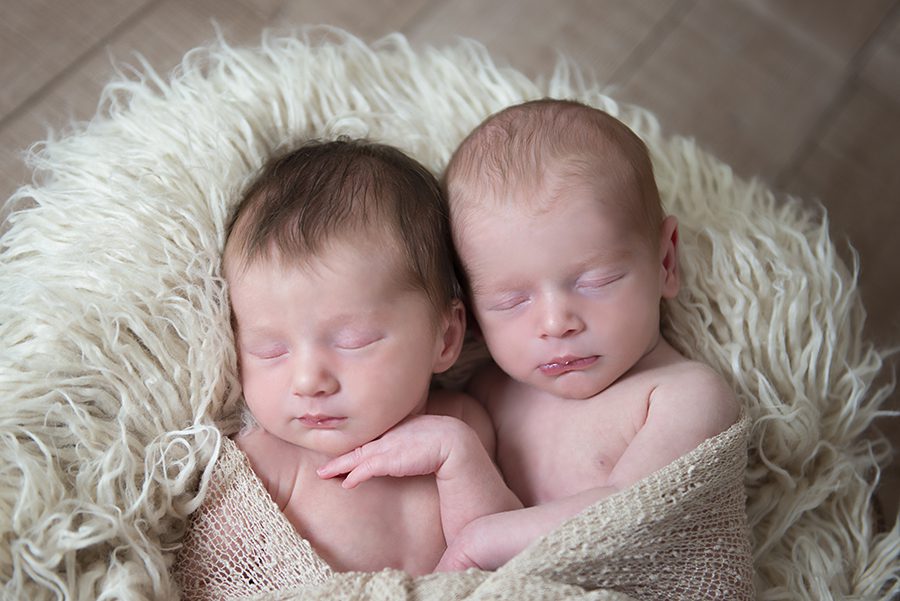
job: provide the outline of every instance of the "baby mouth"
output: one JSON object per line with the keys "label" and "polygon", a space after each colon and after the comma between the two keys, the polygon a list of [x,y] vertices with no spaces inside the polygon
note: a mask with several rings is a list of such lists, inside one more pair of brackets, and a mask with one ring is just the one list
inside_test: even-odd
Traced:
{"label": "baby mouth", "polygon": [[572,371],[576,371],[588,368],[597,361],[598,356],[580,357],[567,356],[565,357],[555,358],[548,362],[537,367],[541,373],[548,376],[555,376],[564,374]]}
{"label": "baby mouth", "polygon": [[311,428],[333,428],[346,419],[347,418],[316,414],[305,414],[297,419],[304,425]]}

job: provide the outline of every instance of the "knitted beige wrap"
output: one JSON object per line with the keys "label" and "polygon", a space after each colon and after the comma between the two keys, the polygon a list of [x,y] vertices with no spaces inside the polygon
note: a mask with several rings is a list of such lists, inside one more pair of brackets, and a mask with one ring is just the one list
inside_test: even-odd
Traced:
{"label": "knitted beige wrap", "polygon": [[746,466],[748,421],[745,416],[734,426],[628,489],[590,507],[535,543],[496,572],[447,573],[416,579],[394,570],[372,573],[333,574],[307,541],[301,538],[271,500],[246,458],[230,440],[226,439],[207,498],[195,515],[175,568],[185,600],[196,601],[257,596],[262,599],[335,599],[344,598],[401,599],[540,599],[604,589],[639,599],[751,599],[753,590],[750,542],[745,511],[744,472]]}
{"label": "knitted beige wrap", "polygon": [[317,555],[308,542],[300,536],[271,499],[260,480],[254,474],[246,457],[230,438],[223,438],[222,450],[214,470],[208,493],[202,505],[191,517],[190,527],[185,537],[183,546],[176,559],[174,574],[181,583],[183,600],[217,600],[242,597],[260,591],[274,591],[300,585],[322,583],[332,575],[330,567]]}

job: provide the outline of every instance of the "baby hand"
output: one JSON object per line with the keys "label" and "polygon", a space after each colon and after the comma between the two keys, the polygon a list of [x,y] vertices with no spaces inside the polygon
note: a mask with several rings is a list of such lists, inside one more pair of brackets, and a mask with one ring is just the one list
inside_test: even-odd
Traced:
{"label": "baby hand", "polygon": [[526,525],[515,520],[520,512],[512,511],[485,516],[469,523],[448,546],[434,571],[438,572],[461,571],[471,568],[486,570],[496,570],[528,545],[531,541],[531,536]]}
{"label": "baby hand", "polygon": [[480,444],[473,430],[463,422],[453,417],[434,415],[418,415],[406,419],[377,439],[330,461],[316,471],[321,478],[331,478],[343,474],[347,475],[341,487],[351,489],[372,477],[389,476],[398,477],[434,474],[439,477],[454,447],[459,444]]}

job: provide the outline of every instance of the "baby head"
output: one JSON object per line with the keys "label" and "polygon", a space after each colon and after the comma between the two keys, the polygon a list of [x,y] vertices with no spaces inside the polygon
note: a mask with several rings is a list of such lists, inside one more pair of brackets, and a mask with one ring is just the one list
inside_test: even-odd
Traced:
{"label": "baby head", "polygon": [[473,312],[494,360],[510,377],[559,397],[583,399],[596,395],[618,379],[655,348],[659,340],[660,299],[674,297],[678,289],[676,219],[664,216],[646,146],[627,126],[602,111],[571,101],[541,100],[510,107],[488,118],[463,141],[448,165],[444,178],[454,240],[465,277]]}
{"label": "baby head", "polygon": [[465,322],[453,269],[449,225],[437,182],[427,169],[395,148],[363,141],[313,142],[267,164],[247,191],[232,220],[224,255],[224,270],[229,289],[242,388],[247,405],[258,425],[281,439],[326,455],[339,455],[376,438],[409,415],[424,410],[432,374],[449,368],[459,353]]}

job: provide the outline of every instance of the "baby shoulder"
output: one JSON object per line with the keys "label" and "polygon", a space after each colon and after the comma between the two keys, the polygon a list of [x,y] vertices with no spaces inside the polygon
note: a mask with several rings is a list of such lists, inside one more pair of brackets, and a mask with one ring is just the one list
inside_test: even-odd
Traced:
{"label": "baby shoulder", "polygon": [[684,362],[668,369],[651,395],[650,404],[650,412],[665,416],[667,421],[676,425],[681,424],[687,429],[698,430],[699,435],[707,437],[715,435],[731,426],[737,420],[740,410],[739,402],[733,390],[721,375],[704,363],[686,360]]}
{"label": "baby shoulder", "polygon": [[256,427],[239,432],[234,439],[235,444],[246,456],[254,473],[260,480],[275,503],[283,510],[291,496],[300,459],[297,455],[297,447],[278,438],[261,428]]}

